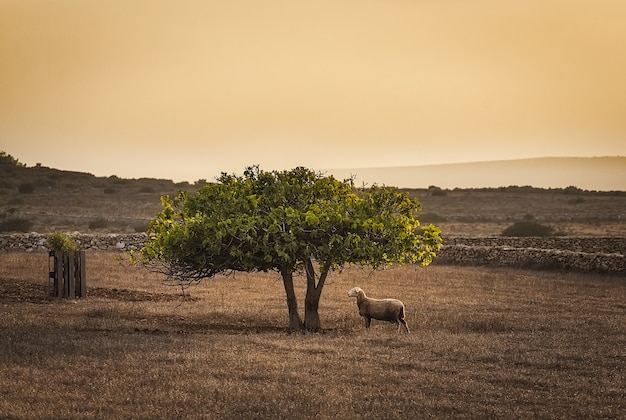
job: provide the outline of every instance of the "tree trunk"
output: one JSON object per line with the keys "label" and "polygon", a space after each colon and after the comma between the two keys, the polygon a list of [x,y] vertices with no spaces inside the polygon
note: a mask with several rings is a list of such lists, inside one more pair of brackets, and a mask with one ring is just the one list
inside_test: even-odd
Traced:
{"label": "tree trunk", "polygon": [[302,331],[303,327],[302,321],[298,312],[298,306],[293,284],[293,272],[285,269],[281,271],[287,299],[287,303],[289,314],[289,328],[291,332]]}
{"label": "tree trunk", "polygon": [[319,306],[319,302],[324,284],[329,271],[330,270],[324,267],[316,284],[316,276],[311,259],[307,258],[305,261],[305,265],[307,277],[307,288],[305,300],[305,315],[304,328],[310,332],[317,332],[321,330],[321,324],[318,310]]}
{"label": "tree trunk", "polygon": [[321,289],[314,288],[314,289],[307,287],[307,291],[305,299],[305,319],[304,324],[306,331],[313,332],[317,332],[321,330],[321,324],[319,315],[318,310],[319,306],[319,302],[321,295]]}

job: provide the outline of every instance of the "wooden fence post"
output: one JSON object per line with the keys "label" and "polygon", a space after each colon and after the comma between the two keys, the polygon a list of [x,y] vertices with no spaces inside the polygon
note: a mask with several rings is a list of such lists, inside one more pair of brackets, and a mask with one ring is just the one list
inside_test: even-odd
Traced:
{"label": "wooden fence post", "polygon": [[49,276],[48,289],[51,296],[62,298],[86,297],[86,274],[85,251],[49,251]]}
{"label": "wooden fence post", "polygon": [[78,292],[78,297],[85,297],[87,293],[86,280],[86,274],[85,251],[78,251],[79,257],[77,260],[78,265],[77,270],[79,277],[79,281],[77,282]]}

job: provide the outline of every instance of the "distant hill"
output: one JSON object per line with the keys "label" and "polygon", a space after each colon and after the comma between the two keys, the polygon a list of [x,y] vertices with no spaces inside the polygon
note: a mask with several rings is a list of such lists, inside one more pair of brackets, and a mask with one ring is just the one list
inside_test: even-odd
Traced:
{"label": "distant hill", "polygon": [[325,172],[343,180],[355,174],[357,185],[362,183],[395,186],[403,188],[425,188],[429,186],[437,186],[443,188],[473,188],[515,186],[531,186],[541,188],[565,188],[571,185],[585,190],[608,191],[626,191],[626,157],[558,158],[548,157],[527,159],[416,166],[342,169],[329,169]]}
{"label": "distant hill", "polygon": [[[570,234],[600,236],[626,236],[626,192],[624,170],[626,158],[618,158],[616,168],[611,169],[622,192],[599,191],[597,184],[582,183],[603,172],[602,167],[595,173],[585,173],[581,166],[574,162],[574,169],[562,170],[569,176],[562,181],[565,187],[549,189],[526,186],[535,182],[533,178],[549,160],[495,162],[458,165],[441,165],[411,168],[369,169],[371,176],[369,183],[403,186],[409,194],[419,199],[424,209],[420,217],[421,222],[438,224],[449,235],[498,235],[514,221],[530,217],[552,226],[558,231]],[[191,193],[207,181],[199,180],[193,184],[153,178],[126,179],[115,176],[100,177],[87,173],[60,170],[41,166],[27,167],[14,160],[3,159],[0,153],[0,235],[6,232],[34,232],[47,233],[57,231],[124,233],[146,231],[149,221],[162,209],[161,196],[176,194],[180,189]],[[486,167],[491,170],[496,183],[487,176],[482,183],[475,175]],[[526,168],[527,177],[514,179],[510,176],[519,167]],[[553,169],[572,159],[557,160],[548,165]],[[359,174],[359,182],[364,179],[362,170],[345,170],[346,176],[353,172]],[[386,176],[397,172],[409,177],[395,179]],[[601,165],[610,166],[613,159],[600,159]],[[580,179],[570,175],[576,171],[583,175]],[[450,185],[444,181],[446,174],[451,177]],[[479,187],[496,184],[506,187]],[[472,185],[464,190],[458,185]],[[597,190],[583,192],[580,188]],[[405,185],[424,185],[409,188]],[[426,188],[432,185],[440,188]]]}

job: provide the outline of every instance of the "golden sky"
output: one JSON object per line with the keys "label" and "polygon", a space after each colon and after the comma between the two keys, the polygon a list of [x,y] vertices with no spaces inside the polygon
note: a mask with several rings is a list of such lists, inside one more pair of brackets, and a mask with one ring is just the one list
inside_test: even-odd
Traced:
{"label": "golden sky", "polygon": [[315,0],[239,0],[219,1],[197,0],[0,0],[0,148],[27,164],[126,177],[154,177],[193,181],[259,163],[263,169],[284,169],[302,165],[313,169],[434,164],[549,156],[626,156],[626,0],[474,0]]}

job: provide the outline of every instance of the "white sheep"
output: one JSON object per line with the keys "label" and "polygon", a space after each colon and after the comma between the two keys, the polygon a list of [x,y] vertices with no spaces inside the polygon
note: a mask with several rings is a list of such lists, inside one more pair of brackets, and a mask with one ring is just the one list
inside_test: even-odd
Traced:
{"label": "white sheep", "polygon": [[368,298],[363,290],[359,287],[355,287],[348,292],[348,297],[356,297],[360,315],[364,318],[366,329],[370,330],[371,319],[375,319],[383,321],[388,321],[397,325],[399,333],[402,325],[409,334],[409,329],[404,317],[405,310],[404,305],[400,300],[394,299],[378,299]]}

